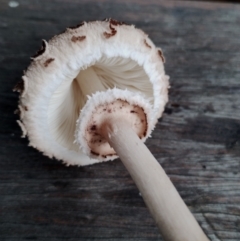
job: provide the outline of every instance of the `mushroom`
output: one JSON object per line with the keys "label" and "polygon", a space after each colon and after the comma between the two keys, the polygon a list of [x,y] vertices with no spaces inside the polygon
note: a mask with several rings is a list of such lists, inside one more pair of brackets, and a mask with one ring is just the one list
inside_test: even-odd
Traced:
{"label": "mushroom", "polygon": [[161,49],[157,48],[144,32],[130,25],[111,19],[107,19],[103,21],[85,22],[77,26],[69,28],[63,33],[52,38],[49,42],[43,41],[42,47],[32,59],[32,62],[15,89],[21,93],[19,102],[20,118],[18,122],[23,131],[23,136],[28,136],[31,145],[51,158],[54,157],[62,161],[67,165],[87,165],[120,157],[139,189],[164,238],[171,241],[208,240],[162,168],[143,143],[150,135],[158,119],[162,114],[168,99],[168,78],[165,74],[163,65],[164,59]]}
{"label": "mushroom", "polygon": [[28,136],[31,146],[35,147],[45,155],[61,160],[67,165],[88,165],[101,161],[96,158],[90,158],[83,153],[74,141],[75,128],[79,113],[85,104],[88,97],[97,91],[104,91],[115,87],[119,89],[126,89],[135,93],[143,93],[153,106],[152,122],[156,122],[163,112],[164,106],[167,101],[168,76],[164,73],[162,50],[156,47],[144,32],[134,27],[112,19],[108,19],[104,21],[84,22],[76,27],[67,28],[65,32],[52,38],[48,43],[43,39],[42,47],[32,59],[32,62],[24,74],[21,81],[14,89],[21,92],[19,108],[21,114],[18,122],[23,130],[23,136]]}

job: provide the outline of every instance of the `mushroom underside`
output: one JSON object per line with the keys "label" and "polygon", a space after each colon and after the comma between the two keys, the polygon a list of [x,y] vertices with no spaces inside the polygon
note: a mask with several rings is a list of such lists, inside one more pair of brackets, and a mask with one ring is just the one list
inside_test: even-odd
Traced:
{"label": "mushroom underside", "polygon": [[49,129],[54,139],[61,145],[67,148],[78,152],[80,151],[78,145],[74,143],[74,135],[76,127],[76,122],[79,116],[81,110],[85,104],[89,96],[98,91],[106,91],[107,89],[111,89],[115,87],[119,89],[126,89],[132,92],[139,92],[145,95],[152,105],[153,103],[153,86],[142,66],[141,66],[135,61],[129,58],[117,57],[108,58],[103,55],[100,59],[86,69],[80,70],[78,74],[74,79],[63,81],[56,91],[54,93],[50,100],[48,111],[48,117]]}

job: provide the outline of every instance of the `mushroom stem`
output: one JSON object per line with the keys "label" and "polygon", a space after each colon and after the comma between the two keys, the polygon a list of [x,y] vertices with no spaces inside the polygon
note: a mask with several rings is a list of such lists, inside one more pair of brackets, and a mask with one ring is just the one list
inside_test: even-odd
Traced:
{"label": "mushroom stem", "polygon": [[101,135],[105,137],[117,153],[130,174],[141,193],[144,200],[160,230],[161,233],[166,241],[208,241],[208,239],[191,213],[163,169],[144,144],[126,121],[117,119],[113,117],[108,119],[102,126],[100,130]]}
{"label": "mushroom stem", "polygon": [[75,79],[78,83],[81,88],[82,93],[84,93],[85,103],[87,99],[87,96],[91,96],[94,93],[98,91],[105,91],[106,89],[103,85],[96,73],[92,68],[88,68],[85,70],[81,70],[78,75]]}

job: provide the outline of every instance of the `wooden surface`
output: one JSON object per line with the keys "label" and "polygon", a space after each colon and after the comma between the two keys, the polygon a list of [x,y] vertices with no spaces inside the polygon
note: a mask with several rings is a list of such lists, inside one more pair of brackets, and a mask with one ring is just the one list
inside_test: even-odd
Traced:
{"label": "wooden surface", "polygon": [[76,25],[83,20],[93,20],[111,17],[133,24],[146,31],[156,44],[163,49],[166,59],[166,71],[171,77],[170,99],[162,119],[158,123],[152,138],[147,141],[147,145],[166,171],[183,198],[210,239],[216,241],[240,241],[240,6],[236,4],[179,1],[135,0],[97,1],[58,0],[48,1],[26,0],[19,1],[19,6],[14,8],[8,6],[8,1],[0,0],[0,162],[0,240],[8,241],[35,240],[61,241],[92,240],[116,241],[123,240],[135,241],[158,240],[162,239],[135,186],[129,175],[119,160],[85,167],[66,167],[59,162],[43,156],[37,151],[27,146],[28,140],[20,138],[21,132],[16,122],[17,116],[12,113],[17,107],[17,94],[11,92],[12,87],[20,79],[22,72],[29,64],[29,59],[41,45],[41,39],[48,39],[54,35],[61,32],[68,26]]}

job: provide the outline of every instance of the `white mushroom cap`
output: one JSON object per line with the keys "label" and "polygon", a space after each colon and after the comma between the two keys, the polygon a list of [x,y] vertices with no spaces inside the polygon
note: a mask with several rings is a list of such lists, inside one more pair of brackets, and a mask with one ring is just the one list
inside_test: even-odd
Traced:
{"label": "white mushroom cap", "polygon": [[80,111],[84,106],[89,96],[98,91],[104,91],[115,87],[119,89],[127,89],[132,92],[137,93],[141,92],[149,101],[152,106],[152,117],[155,123],[162,113],[168,98],[168,76],[165,76],[162,51],[156,47],[144,32],[132,26],[113,20],[109,20],[84,23],[75,28],[69,28],[63,33],[52,38],[49,42],[43,41],[43,47],[35,57],[22,78],[22,82],[17,85],[15,89],[21,92],[19,107],[21,114],[19,123],[24,133],[28,135],[30,141],[29,145],[35,147],[46,155],[63,161],[68,165],[87,165],[100,161],[87,157],[74,142],[74,135]]}

